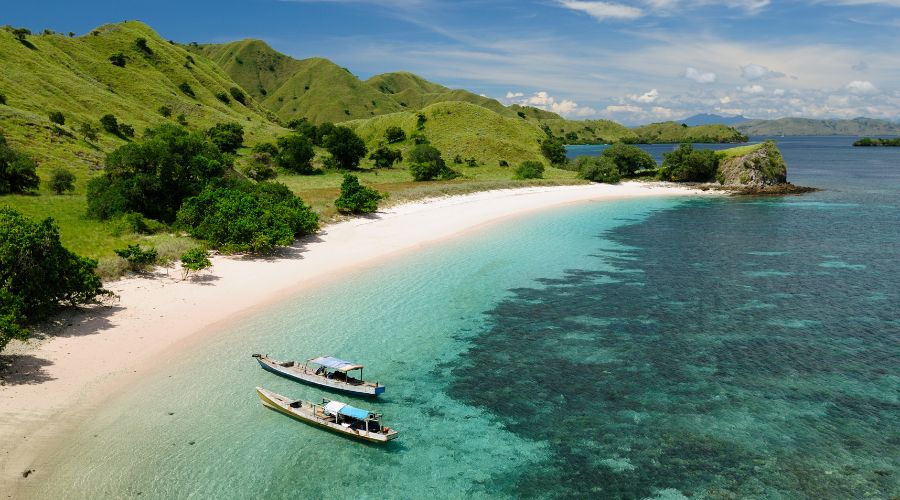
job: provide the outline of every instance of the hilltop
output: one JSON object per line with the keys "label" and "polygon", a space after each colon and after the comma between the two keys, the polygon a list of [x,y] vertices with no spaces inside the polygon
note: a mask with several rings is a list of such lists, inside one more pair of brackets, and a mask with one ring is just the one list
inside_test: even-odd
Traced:
{"label": "hilltop", "polygon": [[700,125],[691,127],[680,123],[670,121],[641,126],[631,129],[635,137],[622,137],[623,142],[634,143],[738,143],[747,141],[747,137],[734,128],[724,125]]}
{"label": "hilltop", "polygon": [[774,136],[778,135],[799,136],[827,136],[831,135],[856,136],[900,135],[900,123],[870,118],[861,117],[848,120],[836,119],[823,120],[803,118],[783,118],[775,120],[749,120],[735,126],[744,134],[758,136]]}
{"label": "hilltop", "polygon": [[741,115],[735,116],[726,116],[714,114],[700,113],[681,120],[681,122],[689,126],[722,124],[723,125],[734,126],[740,123],[748,121],[749,119]]}

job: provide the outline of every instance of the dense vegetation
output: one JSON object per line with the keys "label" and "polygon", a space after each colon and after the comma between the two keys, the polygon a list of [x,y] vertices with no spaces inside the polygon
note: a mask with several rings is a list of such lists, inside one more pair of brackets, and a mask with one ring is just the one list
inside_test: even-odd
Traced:
{"label": "dense vegetation", "polygon": [[682,144],[674,151],[663,155],[663,162],[657,173],[657,178],[661,180],[679,182],[708,182],[714,180],[719,163],[719,157],[715,151],[707,149],[694,149],[691,144]]}
{"label": "dense vegetation", "polygon": [[900,138],[892,138],[894,139],[886,138],[871,138],[867,137],[858,140],[853,143],[853,146],[864,147],[900,147]]}
{"label": "dense vegetation", "polygon": [[353,175],[345,174],[344,179],[341,186],[340,195],[335,201],[335,206],[340,212],[356,214],[371,213],[377,211],[378,207],[378,202],[385,198],[386,195],[366,186],[361,185],[358,178]]}
{"label": "dense vegetation", "polygon": [[633,175],[636,171],[655,169],[657,166],[656,162],[650,154],[635,146],[623,143],[616,143],[605,149],[601,154],[602,157],[610,159],[615,166],[620,176],[628,176]]}
{"label": "dense vegetation", "polygon": [[692,127],[674,122],[661,122],[638,127],[631,129],[635,135],[631,137],[623,137],[621,141],[630,144],[689,143],[739,143],[748,141],[748,137],[734,128],[723,125],[700,125]]}
{"label": "dense vegetation", "polygon": [[611,157],[602,155],[598,156],[582,156],[577,159],[575,165],[580,177],[594,182],[607,183],[615,183],[619,182],[622,176],[619,168]]}
{"label": "dense vegetation", "polygon": [[38,223],[9,208],[0,208],[0,351],[12,337],[23,339],[27,336],[26,324],[30,321],[43,317],[60,306],[72,306],[92,302],[99,296],[107,294],[95,272],[97,262],[74,254],[62,246],[56,224],[49,217]]}
{"label": "dense vegetation", "polygon": [[3,134],[0,134],[0,194],[17,193],[22,193],[38,189],[40,181],[36,173],[36,164],[30,157],[16,150],[9,146]]}
{"label": "dense vegetation", "polygon": [[545,168],[543,163],[539,161],[530,160],[521,163],[515,170],[515,177],[518,179],[539,179],[543,177],[544,170]]}
{"label": "dense vegetation", "polygon": [[427,181],[439,179],[447,180],[458,177],[460,174],[447,166],[438,149],[428,144],[418,144],[409,152],[410,172],[414,180],[419,181]]}

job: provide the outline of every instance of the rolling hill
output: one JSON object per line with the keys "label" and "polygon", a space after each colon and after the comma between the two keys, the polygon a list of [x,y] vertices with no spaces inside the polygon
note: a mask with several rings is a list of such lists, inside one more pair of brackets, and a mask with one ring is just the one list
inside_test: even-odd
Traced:
{"label": "rolling hill", "polygon": [[623,142],[642,143],[683,143],[687,142],[704,143],[733,143],[746,142],[747,138],[734,128],[723,125],[700,125],[691,127],[680,123],[668,121],[641,126],[631,129],[636,136],[632,138],[623,138]]}
{"label": "rolling hill", "polygon": [[734,126],[744,134],[758,136],[778,136],[782,135],[805,136],[829,136],[833,135],[846,136],[895,136],[900,135],[900,123],[884,120],[860,117],[855,119],[845,120],[834,119],[824,120],[801,118],[783,118],[775,120],[750,120]]}
{"label": "rolling hill", "polygon": [[732,126],[748,121],[748,118],[741,116],[725,116],[712,114],[700,113],[681,120],[681,123],[687,124],[688,126],[707,125],[719,124],[723,125]]}

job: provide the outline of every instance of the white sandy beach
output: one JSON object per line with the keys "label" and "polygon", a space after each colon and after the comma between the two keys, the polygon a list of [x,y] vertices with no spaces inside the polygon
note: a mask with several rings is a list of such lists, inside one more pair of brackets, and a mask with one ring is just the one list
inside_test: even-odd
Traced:
{"label": "white sandy beach", "polygon": [[[600,184],[503,190],[427,200],[393,207],[372,218],[358,218],[325,227],[318,236],[299,243],[275,259],[216,258],[212,269],[195,280],[180,281],[180,272],[171,270],[169,278],[132,278],[111,283],[106,286],[120,297],[114,305],[74,315],[61,334],[27,348],[22,357],[21,378],[16,380],[15,366],[8,383],[0,387],[0,492],[11,492],[20,482],[41,479],[41,450],[70,423],[88,415],[91,407],[135,378],[154,370],[154,360],[164,359],[186,342],[203,342],[215,333],[215,325],[321,282],[339,278],[343,271],[373,264],[389,256],[417,249],[477,228],[529,212],[572,203],[655,196],[698,196],[698,191],[689,188],[656,184],[626,183],[619,185]],[[35,469],[34,477],[23,479],[23,470]]]}

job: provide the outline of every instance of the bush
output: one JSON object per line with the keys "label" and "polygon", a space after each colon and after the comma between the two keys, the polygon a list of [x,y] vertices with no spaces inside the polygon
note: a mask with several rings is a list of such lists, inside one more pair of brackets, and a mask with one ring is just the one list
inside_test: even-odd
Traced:
{"label": "bush", "polygon": [[114,249],[115,254],[123,258],[128,262],[130,270],[135,271],[142,271],[148,267],[152,266],[156,262],[157,254],[156,249],[152,247],[145,249],[139,245],[134,244],[122,249]]}
{"label": "bush", "polygon": [[141,213],[130,212],[122,215],[113,225],[112,236],[120,236],[126,234],[141,234],[148,235],[158,233],[166,229],[166,225],[158,221],[144,217]]}
{"label": "bush", "polygon": [[92,124],[88,122],[85,122],[80,125],[79,129],[79,133],[81,134],[85,141],[92,142],[96,141],[98,138],[98,129]]}
{"label": "bush", "polygon": [[27,338],[27,331],[24,325],[29,320],[38,319],[62,305],[72,306],[92,302],[100,295],[108,295],[96,273],[97,262],[74,254],[63,247],[60,241],[58,228],[50,217],[37,224],[11,208],[0,208],[0,284],[0,351],[11,338]]}
{"label": "bush", "polygon": [[226,104],[230,103],[230,99],[227,93],[220,91],[215,94],[216,98],[222,102]]}
{"label": "bush", "polygon": [[176,120],[178,124],[184,127],[188,126],[188,121],[186,116],[183,112],[177,116]]}
{"label": "bush", "polygon": [[0,133],[0,194],[19,193],[23,193],[38,189],[40,180],[36,173],[36,163],[28,156],[9,147],[4,136]]}
{"label": "bush", "polygon": [[75,175],[70,171],[60,167],[58,167],[53,170],[49,183],[50,187],[56,194],[60,195],[67,191],[73,191],[74,187]]}
{"label": "bush", "polygon": [[287,126],[307,138],[310,142],[315,144],[318,139],[317,136],[317,127],[305,118],[301,118],[299,119],[294,119],[288,122]]}
{"label": "bush", "polygon": [[274,158],[279,152],[278,148],[275,144],[268,142],[260,143],[253,146],[252,151],[254,153],[266,153],[270,155]]}
{"label": "bush", "polygon": [[346,213],[354,213],[358,214],[376,212],[378,207],[378,202],[386,197],[386,195],[368,187],[360,185],[358,177],[345,173],[341,187],[340,195],[335,201],[335,206],[339,212]]}
{"label": "bush", "polygon": [[135,134],[134,128],[130,124],[120,123],[119,126],[119,130],[122,137],[129,138],[133,138]]}
{"label": "bush", "polygon": [[138,50],[147,56],[152,56],[153,52],[148,45],[146,39],[142,37],[138,37],[140,38],[135,39],[135,45]]}
{"label": "bush", "polygon": [[186,82],[183,82],[178,85],[179,89],[186,95],[193,98],[195,97],[195,94],[191,86]]}
{"label": "bush", "polygon": [[509,165],[509,164],[506,160],[502,160],[502,158],[499,162],[499,166],[502,167],[508,167]]}
{"label": "bush", "polygon": [[305,137],[298,134],[291,134],[277,139],[278,152],[275,158],[277,165],[280,167],[293,172],[303,174],[311,174],[316,172],[310,163],[315,154],[311,142]]}
{"label": "bush", "polygon": [[416,132],[409,137],[413,142],[416,145],[429,144],[430,142],[425,135],[419,132]]}
{"label": "bush", "polygon": [[323,144],[325,148],[331,155],[338,168],[347,170],[357,168],[362,158],[364,158],[368,152],[364,142],[353,130],[347,127],[338,126],[328,135]]}
{"label": "bush", "polygon": [[409,157],[410,165],[409,169],[415,181],[425,181],[438,179],[447,180],[458,177],[460,174],[446,166],[439,150],[430,145],[424,144],[415,146],[410,152]]}
{"label": "bush", "polygon": [[172,113],[172,109],[171,107],[166,105],[163,105],[158,108],[158,112],[164,117],[170,117]]}
{"label": "bush", "polygon": [[100,123],[103,129],[112,134],[117,136],[121,135],[117,118],[111,114],[106,114],[99,119]]}
{"label": "bush", "polygon": [[108,155],[103,173],[89,181],[87,195],[88,215],[94,218],[104,219],[128,212],[137,212],[149,218],[167,222],[172,222],[183,200],[200,192],[207,183],[222,176],[229,163],[228,158],[203,135],[189,131],[175,124],[164,124],[145,132],[144,141],[123,145]]}
{"label": "bush", "polygon": [[207,251],[201,247],[196,247],[182,254],[180,259],[182,270],[182,279],[186,279],[190,272],[195,272],[212,267],[212,264],[208,257]]}
{"label": "bush", "polygon": [[296,237],[313,233],[318,229],[318,216],[283,184],[266,182],[254,184],[244,180],[207,186],[198,196],[187,199],[178,214],[178,224],[195,237],[205,239],[213,246],[227,252],[240,252],[269,253],[277,246],[291,245]]}
{"label": "bush", "polygon": [[369,158],[374,161],[376,168],[390,168],[395,164],[400,162],[403,158],[400,150],[389,148],[385,146],[381,146],[370,154]]}
{"label": "bush", "polygon": [[611,157],[602,155],[597,157],[585,156],[579,157],[576,161],[577,169],[581,178],[595,182],[608,183],[618,183],[621,177],[619,168]]}
{"label": "bush", "polygon": [[466,165],[469,167],[477,167],[478,165],[477,160],[474,158],[470,158],[466,159]]}
{"label": "bush", "polygon": [[7,99],[5,94],[0,93],[0,105],[6,105],[7,103]]}
{"label": "bush", "polygon": [[210,139],[212,143],[218,147],[220,151],[227,153],[234,153],[243,145],[243,126],[236,122],[230,122],[228,123],[219,123],[207,130],[207,135]]}
{"label": "bush", "polygon": [[602,151],[601,156],[611,159],[616,166],[620,175],[624,176],[631,175],[640,170],[654,169],[657,165],[652,156],[638,147],[622,143],[616,143]]}
{"label": "bush", "polygon": [[114,65],[120,67],[125,67],[127,61],[126,57],[123,53],[119,52],[111,55],[108,59]]}
{"label": "bush", "polygon": [[387,142],[387,143],[391,144],[404,141],[406,139],[406,135],[402,128],[398,126],[389,126],[385,131],[384,136]]}
{"label": "bush", "polygon": [[246,104],[246,96],[240,88],[236,87],[231,87],[229,91],[232,98],[236,101],[244,105]]}
{"label": "bush", "polygon": [[554,137],[546,137],[541,143],[541,153],[549,160],[552,165],[561,165],[567,162],[566,152],[565,147],[562,141]]}
{"label": "bush", "polygon": [[417,122],[416,126],[417,130],[423,130],[426,122],[427,122],[427,117],[423,114],[418,112],[417,117]]}
{"label": "bush", "polygon": [[660,180],[679,182],[706,182],[714,180],[718,167],[718,158],[715,152],[707,149],[695,150],[691,144],[682,144],[674,152],[664,154],[664,159],[662,165],[659,169],[657,175]]}
{"label": "bush", "polygon": [[249,178],[259,182],[272,179],[277,177],[277,172],[274,167],[274,156],[267,152],[254,152],[251,156],[250,162],[242,169],[242,173]]}
{"label": "bush", "polygon": [[62,112],[58,111],[51,111],[48,115],[49,120],[53,123],[60,125],[65,125],[65,117]]}
{"label": "bush", "polygon": [[515,170],[514,178],[519,179],[538,179],[543,177],[544,165],[539,161],[529,160],[521,163]]}
{"label": "bush", "polygon": [[311,140],[315,146],[324,146],[325,143],[329,135],[330,135],[336,130],[336,126],[330,122],[325,122],[317,126],[316,131],[316,135],[315,140]]}

